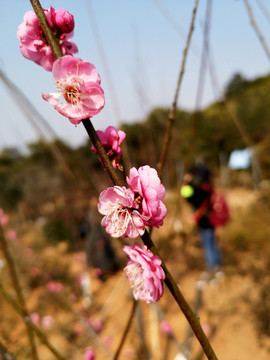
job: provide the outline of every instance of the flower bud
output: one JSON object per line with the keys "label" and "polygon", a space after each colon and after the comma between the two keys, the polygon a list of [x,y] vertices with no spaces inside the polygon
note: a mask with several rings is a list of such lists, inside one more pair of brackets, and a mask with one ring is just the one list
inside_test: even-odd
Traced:
{"label": "flower bud", "polygon": [[63,8],[62,9],[56,10],[53,14],[52,20],[55,26],[61,30],[63,32],[68,33],[74,30],[74,19],[73,15]]}

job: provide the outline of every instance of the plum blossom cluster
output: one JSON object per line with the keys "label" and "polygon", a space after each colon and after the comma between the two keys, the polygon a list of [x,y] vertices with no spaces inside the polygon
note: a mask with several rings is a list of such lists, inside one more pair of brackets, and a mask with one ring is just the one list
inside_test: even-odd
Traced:
{"label": "plum blossom cluster", "polygon": [[[116,186],[108,188],[100,194],[98,206],[99,212],[104,215],[101,224],[112,237],[123,237],[134,238],[145,233],[145,226],[153,226],[158,227],[162,225],[167,210],[163,202],[165,195],[165,189],[161,182],[155,169],[151,168],[147,165],[138,169],[132,168],[129,175],[126,179],[130,189],[123,186]],[[158,301],[162,295],[164,290],[163,285],[165,274],[161,266],[161,260],[156,256],[145,246],[142,248],[137,242],[132,246],[125,246],[123,250],[129,258],[128,263],[124,270],[133,290],[134,298],[143,300],[148,303]]]}
{"label": "plum blossom cluster", "polygon": [[98,210],[104,216],[101,224],[112,237],[123,237],[134,238],[145,233],[145,226],[152,226],[159,227],[163,224],[163,220],[167,212],[167,209],[162,201],[165,196],[165,189],[158,176],[156,170],[146,165],[138,169],[132,168],[126,180],[131,189],[127,189],[124,187],[116,186],[109,188],[101,193],[99,199]]}
{"label": "plum blossom cluster", "polygon": [[25,14],[23,23],[17,28],[17,34],[20,44],[20,49],[23,56],[41,66],[46,70],[52,72],[57,85],[58,93],[42,94],[43,99],[49,102],[62,115],[68,118],[72,123],[76,125],[82,120],[93,116],[99,113],[104,106],[104,93],[100,83],[101,79],[93,64],[72,56],[79,51],[76,44],[68,39],[73,36],[74,24],[74,16],[64,9],[55,10],[51,5],[50,10],[44,9],[44,13],[48,23],[54,34],[59,41],[59,45],[63,55],[60,59],[55,59],[51,48],[47,41],[34,11],[29,11]]}
{"label": "plum blossom cluster", "polygon": [[[28,59],[33,61],[37,64],[42,66],[46,71],[51,71],[55,60],[51,48],[47,42],[39,23],[38,19],[34,11],[29,11],[25,14],[23,23],[17,28],[17,36],[20,42],[20,49],[23,56]],[[75,43],[69,40],[73,35],[74,23],[74,17],[64,9],[55,10],[51,5],[50,10],[44,9],[44,12],[48,23],[53,32],[59,40],[59,44],[63,55],[71,55],[78,52],[78,49]]]}
{"label": "plum blossom cluster", "polygon": [[[27,12],[24,17],[24,21],[17,30],[17,36],[20,42],[21,53],[25,57],[44,67],[44,69],[52,72],[58,92],[42,94],[43,99],[50,103],[60,114],[68,118],[71,123],[77,125],[83,120],[96,115],[101,111],[105,103],[103,90],[100,85],[101,79],[94,65],[72,55],[78,51],[76,45],[68,39],[73,35],[74,25],[74,17],[64,9],[56,10],[51,6],[49,10],[44,10],[47,21],[54,34],[58,39],[63,56],[55,60],[51,49],[41,28],[37,17],[33,11]],[[132,167],[126,180],[129,187],[121,186],[110,187],[101,193],[99,197],[98,210],[104,216],[101,224],[112,237],[135,238],[144,234],[146,226],[160,227],[167,212],[166,208],[163,202],[166,191],[159,178],[156,170],[146,165],[137,169]],[[142,299],[148,303],[158,301],[163,293],[163,282],[165,274],[161,266],[161,260],[144,246],[143,248],[136,242],[133,246],[125,246],[123,250],[129,258],[128,263],[124,270],[131,284],[135,299]],[[123,170],[119,162],[122,155],[121,145],[126,136],[124,132],[109,126],[104,132],[98,130],[97,134],[114,168]],[[56,292],[63,290],[50,283],[47,290]],[[86,358],[92,358],[91,350]],[[98,152],[93,145],[92,150],[96,153]]]}

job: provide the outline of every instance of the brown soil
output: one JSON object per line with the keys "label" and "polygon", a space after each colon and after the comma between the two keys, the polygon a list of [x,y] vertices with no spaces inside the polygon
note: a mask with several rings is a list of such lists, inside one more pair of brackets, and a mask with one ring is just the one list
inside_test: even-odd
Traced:
{"label": "brown soil", "polygon": [[[29,312],[39,312],[41,316],[50,315],[54,318],[53,328],[44,331],[52,343],[66,359],[83,359],[85,350],[89,345],[96,350],[97,359],[112,359],[119,343],[130,313],[133,302],[128,283],[121,271],[109,277],[103,282],[94,275],[93,269],[88,270],[91,277],[93,298],[90,307],[85,306],[79,286],[74,284],[77,278],[84,270],[84,254],[79,252],[76,260],[63,243],[55,247],[49,246],[39,254],[34,253],[35,259],[29,260],[28,265],[18,260],[17,266],[21,267],[20,275],[24,284]],[[225,277],[218,283],[208,283],[203,289],[201,306],[198,313],[202,325],[219,360],[270,360],[270,338],[260,332],[254,312],[259,296],[260,284],[255,281],[246,264],[253,263],[253,254],[249,252],[238,253],[235,260],[230,263],[226,241],[226,228],[219,231],[220,245],[224,249],[227,260],[224,267]],[[179,346],[185,346],[189,325],[166,287],[164,295],[158,304],[149,305],[139,302],[138,308],[119,359],[141,360],[145,359],[164,360],[173,360],[179,350]],[[153,236],[162,255],[165,259],[168,267],[188,302],[193,306],[196,296],[196,287],[204,266],[202,251],[196,230],[191,228],[187,218],[189,210],[185,206],[180,209],[174,206],[175,193],[167,196],[168,205],[177,212],[175,217],[169,216],[161,230],[154,230]],[[21,360],[30,358],[25,328],[21,320],[4,300],[0,298],[1,313],[0,328],[0,341]],[[48,259],[48,272],[56,267],[64,269],[58,278],[65,277],[65,294],[48,294],[44,286],[44,279],[40,279],[40,285],[33,288],[29,285],[29,280],[25,280],[36,260],[41,269]],[[241,189],[228,192],[227,196],[233,215],[256,201],[256,193]],[[18,253],[32,244],[39,231],[34,226],[24,237],[22,243],[11,247],[15,258],[19,260]],[[191,336],[191,359],[197,360],[205,358],[196,339]],[[163,317],[172,325],[174,341],[160,332],[159,323]],[[38,340],[38,350],[41,360],[50,360],[55,358],[46,347]],[[103,330],[98,334],[85,321],[90,317],[95,320],[102,320]],[[180,233],[175,232],[174,223],[180,216],[182,229]],[[12,294],[10,284],[1,274],[1,279]],[[82,261],[78,261],[78,256],[82,256]],[[118,252],[121,245],[116,244]],[[141,337],[145,338],[142,345]],[[152,355],[147,358],[147,352]]]}

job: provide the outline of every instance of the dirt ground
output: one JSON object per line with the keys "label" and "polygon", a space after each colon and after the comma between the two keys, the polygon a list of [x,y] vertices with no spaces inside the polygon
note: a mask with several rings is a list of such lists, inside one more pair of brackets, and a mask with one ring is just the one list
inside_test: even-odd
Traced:
{"label": "dirt ground", "polygon": [[[121,270],[103,281],[97,278],[94,269],[88,269],[91,279],[92,303],[87,305],[78,286],[74,291],[75,295],[69,291],[50,297],[40,285],[31,289],[26,285],[25,295],[30,312],[36,311],[43,315],[50,314],[54,320],[54,326],[45,332],[52,343],[66,359],[83,359],[85,350],[89,346],[96,350],[97,360],[114,359],[113,355],[118,347],[132,308],[133,302],[128,283]],[[227,261],[224,265],[224,277],[217,282],[211,282],[203,285],[201,303],[198,313],[201,323],[219,360],[270,360],[270,338],[259,332],[254,313],[254,305],[258,300],[260,287],[248,271],[243,271],[243,265],[253,263],[253,253],[248,251],[241,254],[238,263]],[[187,321],[166,286],[164,294],[158,304],[150,305],[139,302],[125,343],[118,359],[143,360],[175,360],[177,354],[186,352],[189,346],[191,360],[205,359],[198,342],[190,333]],[[187,221],[189,209],[184,207],[177,210],[177,216],[169,216],[162,229],[154,231],[153,235],[161,254],[184,296],[193,308],[195,305],[197,290],[201,284],[198,280],[204,268],[202,249],[195,229],[190,229]],[[25,329],[19,318],[5,301],[0,299],[1,312],[0,329],[0,341],[20,359],[30,359],[25,336]],[[65,279],[66,283],[78,278],[85,269],[83,252],[69,253],[65,244],[60,244],[56,247],[49,246],[42,252],[42,258],[37,256],[40,268],[48,258],[47,268],[62,267],[72,277]],[[257,193],[238,188],[226,194],[233,216],[256,201]],[[55,358],[43,343],[38,341],[38,350],[41,360],[51,360]],[[163,318],[171,325],[173,332],[169,338],[159,328]],[[221,249],[226,248],[226,228],[219,231]],[[24,240],[24,247],[29,246],[34,240],[35,234],[28,233]],[[173,200],[176,194],[168,194],[167,203],[173,208]],[[28,271],[27,267],[21,273],[23,278]],[[182,223],[175,222],[180,217]],[[117,245],[117,251],[122,247]]]}

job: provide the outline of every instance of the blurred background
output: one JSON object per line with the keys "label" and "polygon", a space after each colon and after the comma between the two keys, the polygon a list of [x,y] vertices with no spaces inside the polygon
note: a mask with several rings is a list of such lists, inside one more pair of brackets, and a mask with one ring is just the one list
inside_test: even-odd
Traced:
{"label": "blurred background", "polygon": [[[201,160],[208,165],[214,175],[214,184],[226,197],[230,210],[230,222],[217,232],[222,251],[225,277],[221,283],[205,287],[199,314],[219,359],[269,359],[270,345],[269,259],[270,173],[270,74],[270,4],[265,0],[236,0],[200,1],[173,124],[171,141],[162,179],[167,191],[165,202],[169,211],[163,228],[153,231],[153,237],[161,253],[191,304],[196,302],[196,283],[205,267],[198,232],[189,222],[190,207],[178,196],[184,173]],[[99,359],[110,359],[117,346],[126,321],[126,307],[130,307],[131,300],[120,270],[126,261],[121,251],[123,242],[104,240],[96,243],[94,261],[87,258],[87,244],[91,231],[100,220],[92,205],[99,193],[111,185],[91,147],[82,124],[75,127],[41,98],[41,93],[54,92],[56,87],[51,73],[22,57],[16,31],[26,11],[31,10],[30,1],[14,0],[0,4],[0,29],[2,36],[0,60],[0,206],[9,216],[9,222],[4,229],[20,274],[29,310],[42,318],[52,316],[55,323],[44,329],[55,346],[71,359],[82,358],[87,345],[95,348]],[[43,0],[42,7],[66,8],[75,17],[74,41],[79,49],[78,57],[95,64],[105,92],[105,108],[92,120],[96,129],[103,130],[110,125],[123,129],[127,135],[123,149],[123,179],[130,167],[148,165],[155,168],[160,158],[170,109],[174,96],[193,8],[193,1],[136,0],[92,1]],[[130,332],[137,335],[129,337],[122,359],[174,359],[182,345],[190,344],[186,322],[166,290],[158,311],[143,306]],[[5,314],[0,320],[0,342],[21,359],[30,359],[23,324],[1,297],[0,304]],[[172,325],[173,334],[159,333],[158,324],[165,318]],[[203,358],[195,339],[189,355],[191,359]],[[86,272],[92,285],[90,294],[84,293],[82,284]],[[4,260],[1,261],[0,279],[8,282]],[[50,354],[42,344],[40,359],[51,359]],[[57,292],[51,282],[62,283]],[[15,335],[10,332],[11,323],[16,324]],[[109,255],[102,250],[109,241]],[[94,216],[94,225],[89,219],[89,214]]]}

